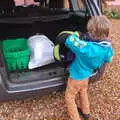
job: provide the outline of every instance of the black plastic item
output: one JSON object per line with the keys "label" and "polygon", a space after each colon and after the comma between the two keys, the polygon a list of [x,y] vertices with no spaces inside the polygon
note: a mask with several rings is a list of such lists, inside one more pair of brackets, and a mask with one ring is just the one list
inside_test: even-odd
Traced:
{"label": "black plastic item", "polygon": [[106,67],[106,63],[104,63],[100,68],[96,70],[97,74],[96,74],[91,77],[90,78],[89,83],[92,83],[97,81],[100,80],[100,79],[103,75]]}
{"label": "black plastic item", "polygon": [[[72,30],[71,33],[65,32],[64,30],[65,33],[58,34],[56,38],[54,50],[54,57],[57,62],[62,66],[66,68],[73,60],[74,59],[74,55],[65,45],[66,38],[71,34],[72,34]],[[58,54],[59,56],[60,59],[57,58]],[[58,53],[57,55],[56,57],[56,53]]]}

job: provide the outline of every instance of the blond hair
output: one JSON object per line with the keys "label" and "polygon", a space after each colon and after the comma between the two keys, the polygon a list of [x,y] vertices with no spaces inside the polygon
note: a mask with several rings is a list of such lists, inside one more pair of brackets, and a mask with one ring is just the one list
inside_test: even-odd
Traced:
{"label": "blond hair", "polygon": [[91,17],[91,18],[88,22],[87,27],[88,31],[91,35],[93,37],[96,39],[102,40],[106,39],[109,35],[110,31],[112,25],[110,21],[106,16],[102,15],[103,16],[95,16]]}

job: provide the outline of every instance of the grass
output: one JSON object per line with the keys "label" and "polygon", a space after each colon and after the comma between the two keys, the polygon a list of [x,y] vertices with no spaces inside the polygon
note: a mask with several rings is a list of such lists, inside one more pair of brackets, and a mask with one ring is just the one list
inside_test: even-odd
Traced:
{"label": "grass", "polygon": [[120,13],[116,11],[113,9],[104,9],[104,14],[110,18],[111,19],[120,19]]}

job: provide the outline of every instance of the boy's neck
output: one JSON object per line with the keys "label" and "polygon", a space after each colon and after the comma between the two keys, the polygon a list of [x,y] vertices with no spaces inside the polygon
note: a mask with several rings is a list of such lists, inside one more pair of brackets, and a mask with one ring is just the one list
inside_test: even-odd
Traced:
{"label": "boy's neck", "polygon": [[85,40],[86,40],[90,42],[100,42],[105,41],[112,42],[107,38],[106,38],[103,40],[95,39],[90,36],[88,32],[86,33],[85,34]]}

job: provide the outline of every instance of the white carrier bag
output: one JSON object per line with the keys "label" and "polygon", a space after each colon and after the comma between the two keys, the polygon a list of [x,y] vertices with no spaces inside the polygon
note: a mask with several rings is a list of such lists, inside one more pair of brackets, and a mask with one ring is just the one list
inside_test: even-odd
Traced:
{"label": "white carrier bag", "polygon": [[33,35],[35,36],[31,36],[28,40],[28,45],[30,49],[31,53],[30,55],[30,59],[28,67],[29,69],[33,69],[39,67],[52,63],[56,60],[54,60],[53,52],[54,44],[53,42],[49,40],[49,38],[44,35]]}

